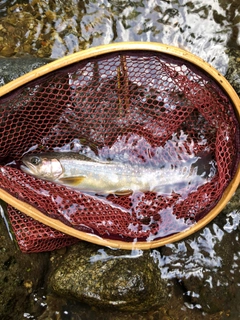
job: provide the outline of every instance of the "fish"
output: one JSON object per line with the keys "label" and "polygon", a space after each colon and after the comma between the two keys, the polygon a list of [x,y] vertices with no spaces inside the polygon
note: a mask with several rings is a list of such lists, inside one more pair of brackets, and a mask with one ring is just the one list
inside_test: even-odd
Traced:
{"label": "fish", "polygon": [[167,164],[159,166],[145,165],[111,160],[107,161],[101,159],[97,157],[91,158],[85,155],[73,152],[48,152],[50,153],[28,154],[23,156],[22,161],[21,170],[26,173],[38,178],[49,181],[82,191],[103,195],[112,194],[119,195],[128,195],[134,192],[156,192],[165,195],[169,195],[173,192],[178,193],[182,190],[189,192],[195,190],[201,185],[207,182],[206,171],[198,175],[198,166],[193,164],[198,163],[198,158],[192,159],[189,163],[185,161],[178,166]]}

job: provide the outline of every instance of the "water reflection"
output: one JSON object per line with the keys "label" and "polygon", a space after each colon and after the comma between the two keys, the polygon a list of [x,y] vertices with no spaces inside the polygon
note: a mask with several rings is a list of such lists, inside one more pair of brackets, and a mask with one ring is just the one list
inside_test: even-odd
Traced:
{"label": "water reflection", "polygon": [[6,16],[7,12],[7,8],[13,6],[17,3],[17,0],[1,0],[0,5],[0,16]]}
{"label": "water reflection", "polygon": [[[98,261],[105,261],[115,259],[129,259],[138,258],[143,255],[143,251],[139,249],[134,249],[130,251],[129,250],[129,254],[117,255],[110,255],[104,250],[106,249],[99,249],[98,254],[90,256],[90,262],[93,263],[97,262]],[[114,250],[118,250],[116,249],[111,249]]]}
{"label": "water reflection", "polygon": [[[157,0],[125,1],[126,0],[80,2],[72,0],[65,4],[58,0],[53,2],[27,1],[10,1],[2,3],[0,7],[0,15],[2,12],[0,35],[0,54],[5,55],[13,55],[17,53],[28,53],[39,56],[57,58],[89,47],[121,41],[156,41],[181,47],[194,53],[209,62],[221,72],[225,73],[228,59],[225,51],[226,47],[239,47],[240,43],[238,38],[240,13],[238,1],[213,1],[209,4],[208,0],[190,2],[186,0],[178,1],[174,0],[166,1]],[[22,31],[20,35],[19,25]],[[7,7],[9,8],[6,16]]]}
{"label": "water reflection", "polygon": [[2,218],[5,224],[6,228],[8,232],[9,238],[13,241],[14,239],[11,228],[9,224],[8,218],[6,213],[7,209],[6,211],[6,206],[2,201],[1,199],[0,201],[0,215]]}
{"label": "water reflection", "polygon": [[203,278],[204,274],[204,269],[209,268],[213,271],[214,267],[215,268],[221,267],[221,257],[217,256],[215,250],[215,244],[221,240],[224,234],[222,230],[215,224],[213,226],[213,234],[207,226],[198,237],[194,239],[187,242],[180,242],[176,244],[170,244],[165,246],[170,250],[171,254],[161,256],[158,252],[154,251],[154,255],[156,254],[158,261],[160,269],[161,267],[162,276],[167,279],[172,279],[177,278],[179,279],[183,277],[189,278],[191,276],[199,277]]}
{"label": "water reflection", "polygon": [[240,212],[239,212],[236,210],[235,210],[229,214],[227,219],[225,220],[227,221],[223,228],[226,232],[230,233],[235,230],[239,229],[240,223]]}
{"label": "water reflection", "polygon": [[215,298],[216,292],[220,292],[219,296],[222,300],[222,295],[225,289],[230,294],[237,291],[236,287],[240,286],[239,271],[238,273],[240,252],[238,248],[239,234],[235,231],[239,228],[240,222],[240,211],[234,210],[228,214],[224,223],[213,223],[211,227],[206,227],[193,238],[173,244],[167,245],[160,250],[153,250],[152,255],[159,267],[163,278],[169,280],[177,280],[181,286],[184,294],[188,299],[184,305],[188,308],[202,308],[206,310],[206,306],[203,297],[207,292],[213,295],[213,298],[208,297],[210,306],[216,304]]}

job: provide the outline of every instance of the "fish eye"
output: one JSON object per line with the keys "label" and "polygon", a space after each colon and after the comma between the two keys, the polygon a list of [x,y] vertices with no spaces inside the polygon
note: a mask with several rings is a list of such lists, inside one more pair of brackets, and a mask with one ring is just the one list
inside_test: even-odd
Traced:
{"label": "fish eye", "polygon": [[31,164],[36,165],[37,165],[41,163],[41,159],[39,157],[35,156],[30,159]]}

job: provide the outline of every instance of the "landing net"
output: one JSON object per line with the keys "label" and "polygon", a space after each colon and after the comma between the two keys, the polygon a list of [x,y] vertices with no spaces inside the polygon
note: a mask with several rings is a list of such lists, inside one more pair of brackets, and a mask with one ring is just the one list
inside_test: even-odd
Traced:
{"label": "landing net", "polygon": [[[236,173],[239,157],[239,126],[232,101],[215,80],[194,65],[180,58],[160,52],[127,50],[89,58],[51,72],[17,88],[0,98],[0,147],[0,187],[13,197],[35,208],[48,217],[61,221],[67,226],[102,239],[109,239],[128,243],[137,242],[152,242],[182,232],[201,221],[216,205]],[[189,159],[200,159],[200,175],[206,178],[202,184],[192,186],[180,185],[165,193],[148,191],[119,196],[112,194],[106,196],[90,194],[36,178],[21,171],[17,164],[25,153],[71,151],[110,160],[117,160],[132,164],[158,166],[163,172],[167,166],[176,167]],[[10,220],[21,250],[31,252],[52,250],[76,242],[74,238],[39,222],[9,205],[8,210]]]}

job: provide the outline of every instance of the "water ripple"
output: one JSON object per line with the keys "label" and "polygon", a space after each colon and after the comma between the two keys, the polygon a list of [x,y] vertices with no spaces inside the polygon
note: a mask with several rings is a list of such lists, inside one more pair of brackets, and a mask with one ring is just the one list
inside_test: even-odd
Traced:
{"label": "water ripple", "polygon": [[203,58],[224,74],[226,73],[228,58],[226,52],[226,48],[232,47],[236,48],[240,46],[239,34],[240,22],[240,8],[237,0],[226,2],[221,0],[210,1],[206,0],[190,2],[186,0],[172,0],[168,1],[156,0],[134,0],[130,2],[125,0],[115,0],[85,1],[79,2],[74,0],[68,1],[67,5],[58,0],[53,2],[49,1],[44,2],[32,1],[17,4],[13,1],[2,2],[0,8],[0,55],[10,55],[28,53],[39,56],[57,58],[89,47],[121,41],[155,41],[183,48]]}

